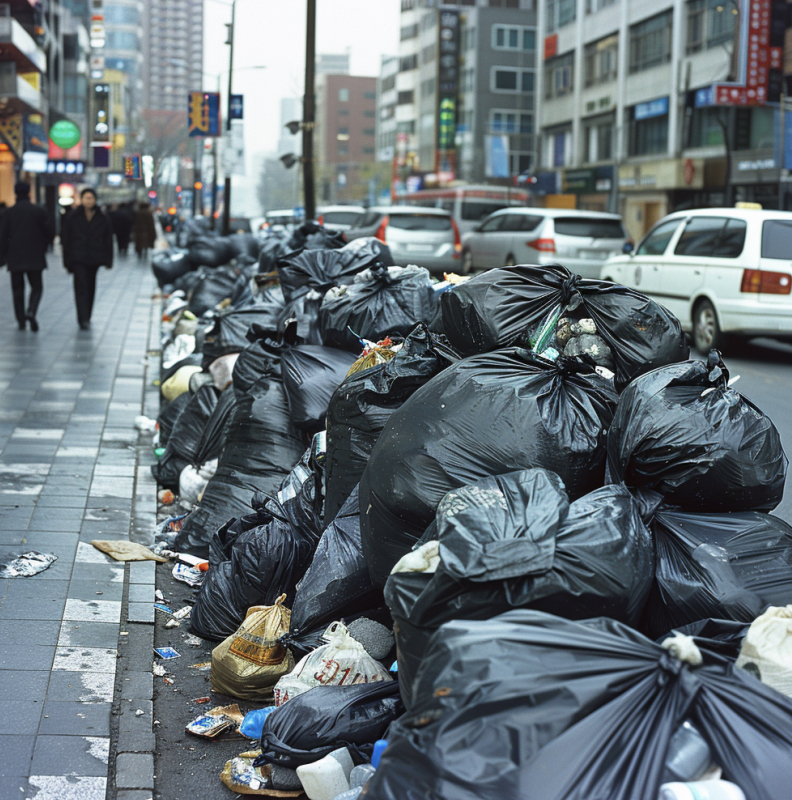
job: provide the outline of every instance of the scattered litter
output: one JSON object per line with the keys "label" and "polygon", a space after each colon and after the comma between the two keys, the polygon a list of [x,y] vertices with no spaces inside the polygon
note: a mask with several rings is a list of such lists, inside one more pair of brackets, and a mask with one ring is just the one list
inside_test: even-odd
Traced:
{"label": "scattered litter", "polygon": [[220,775],[222,782],[230,789],[238,794],[263,795],[274,797],[301,797],[304,793],[294,772],[271,764],[260,767],[253,766],[256,759],[260,754],[259,750],[244,752],[226,763]]}
{"label": "scattered litter", "polygon": [[155,596],[156,600],[161,602],[164,601],[164,596],[161,590],[157,589],[156,591],[155,589]]}
{"label": "scattered litter", "polygon": [[0,578],[29,577],[37,574],[49,568],[59,557],[53,554],[45,554],[34,551],[29,551],[6,562],[0,562]]}
{"label": "scattered litter", "polygon": [[168,606],[161,603],[154,603],[155,610],[160,611],[169,615],[173,616],[173,612]]}
{"label": "scattered litter", "polygon": [[174,618],[179,619],[184,619],[190,616],[192,611],[192,606],[186,606],[173,613]]}
{"label": "scattered litter", "polygon": [[171,490],[167,489],[162,489],[158,494],[158,498],[159,502],[165,505],[170,505],[174,503],[176,499],[175,494]]}
{"label": "scattered litter", "polygon": [[129,635],[129,632],[127,631],[121,631],[119,634],[119,635],[124,637]]}
{"label": "scattered litter", "polygon": [[171,659],[181,657],[179,653],[175,649],[171,647],[162,647],[160,648],[154,648],[154,652],[156,652],[160,658],[165,659]]}
{"label": "scattered litter", "polygon": [[237,728],[242,722],[244,718],[237,703],[229,706],[216,707],[201,715],[186,725],[186,731],[195,735],[213,739],[230,728]]}
{"label": "scattered litter", "polygon": [[175,579],[192,587],[200,586],[204,579],[206,573],[194,567],[189,567],[182,563],[177,563],[173,566],[172,574]]}
{"label": "scattered litter", "polygon": [[211,701],[211,697],[209,696],[206,696],[202,697],[196,698],[192,701],[198,704],[203,704],[207,703]]}
{"label": "scattered litter", "polygon": [[145,433],[153,433],[157,428],[157,421],[141,414],[135,418],[134,426],[139,431]]}
{"label": "scattered litter", "polygon": [[160,664],[154,662],[153,665],[152,671],[155,676],[161,677],[165,676],[166,672],[165,668]]}
{"label": "scattered litter", "polygon": [[203,640],[198,637],[194,635],[189,634],[185,634],[185,643],[189,646],[195,647],[199,647],[203,644]]}
{"label": "scattered litter", "polygon": [[205,559],[185,553],[178,553],[174,555],[178,560],[192,567],[199,568],[204,564],[208,565],[208,561]]}
{"label": "scattered litter", "polygon": [[168,677],[164,677],[163,679],[164,683],[169,684],[167,685],[172,685],[174,684],[174,680],[173,679]]}
{"label": "scattered litter", "polygon": [[90,543],[100,551],[105,553],[117,561],[140,561],[151,560],[162,563],[167,561],[167,559],[154,553],[147,547],[138,543],[121,540],[94,540]]}
{"label": "scattered litter", "polygon": [[257,740],[261,738],[263,724],[267,716],[278,708],[274,705],[250,711],[246,714],[243,722],[240,726],[240,732],[248,738]]}
{"label": "scattered litter", "polygon": [[139,717],[144,715],[146,713],[141,709],[137,709],[135,712],[135,716]]}
{"label": "scattered litter", "polygon": [[180,621],[172,618],[173,619],[168,620],[166,623],[165,627],[169,629],[173,628],[180,627]]}
{"label": "scattered litter", "polygon": [[194,669],[201,671],[211,671],[211,661],[206,662],[202,662],[190,665],[189,664],[189,668]]}

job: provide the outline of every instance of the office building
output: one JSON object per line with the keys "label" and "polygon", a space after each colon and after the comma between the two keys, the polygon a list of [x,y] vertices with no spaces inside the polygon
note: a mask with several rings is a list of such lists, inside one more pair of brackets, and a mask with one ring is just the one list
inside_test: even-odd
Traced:
{"label": "office building", "polygon": [[398,95],[397,96],[396,82],[399,69],[399,56],[382,56],[380,74],[377,81],[376,155],[377,161],[391,163],[396,156],[397,128],[396,112]]}
{"label": "office building", "polygon": [[315,71],[317,76],[324,75],[349,75],[350,69],[350,56],[348,52],[344,54],[319,54],[316,56]]}

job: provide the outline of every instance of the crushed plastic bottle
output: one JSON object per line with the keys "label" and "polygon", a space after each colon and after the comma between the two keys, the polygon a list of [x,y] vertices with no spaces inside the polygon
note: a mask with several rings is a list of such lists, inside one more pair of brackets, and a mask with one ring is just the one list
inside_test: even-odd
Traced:
{"label": "crushed plastic bottle", "polygon": [[663,784],[660,788],[658,800],[746,800],[745,794],[736,784],[721,780],[709,780],[687,783],[675,782]]}
{"label": "crushed plastic bottle", "polygon": [[662,779],[662,783],[697,781],[709,772],[713,765],[711,751],[705,739],[690,721],[685,720],[671,738]]}

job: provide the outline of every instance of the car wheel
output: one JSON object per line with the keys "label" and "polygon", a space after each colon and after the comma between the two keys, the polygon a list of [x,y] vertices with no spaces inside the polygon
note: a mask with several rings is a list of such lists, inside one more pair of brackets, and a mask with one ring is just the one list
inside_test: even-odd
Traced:
{"label": "car wheel", "polygon": [[707,300],[702,300],[696,306],[693,313],[693,340],[696,348],[701,354],[707,356],[712,348],[720,349],[724,346],[726,338],[719,326],[717,314],[711,302]]}
{"label": "car wheel", "polygon": [[474,266],[472,254],[470,250],[465,250],[462,257],[462,261],[459,272],[462,275],[468,275],[472,270]]}
{"label": "car wheel", "polygon": [[504,266],[510,267],[516,265],[516,259],[514,255],[509,253],[506,257],[505,261]]}

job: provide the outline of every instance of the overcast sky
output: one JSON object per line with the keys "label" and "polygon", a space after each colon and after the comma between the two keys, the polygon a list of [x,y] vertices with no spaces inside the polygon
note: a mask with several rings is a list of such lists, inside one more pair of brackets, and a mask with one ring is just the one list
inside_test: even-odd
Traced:
{"label": "overcast sky", "polygon": [[[280,134],[280,98],[290,96],[302,97],[304,81],[305,25],[305,0],[237,0],[233,91],[245,95],[245,127],[247,179],[235,178],[234,183],[239,189],[235,197],[245,204],[252,201],[258,176],[252,174],[262,152],[275,152]],[[317,0],[317,53],[350,53],[352,75],[378,75],[381,55],[398,53],[400,0]],[[205,0],[204,37],[205,44],[204,65],[204,89],[216,89],[217,73],[221,74],[223,96],[227,85],[228,52],[225,23],[230,21],[230,4],[222,0]],[[232,207],[235,214],[244,213],[235,200]],[[247,70],[243,67],[265,65],[265,70]]]}

